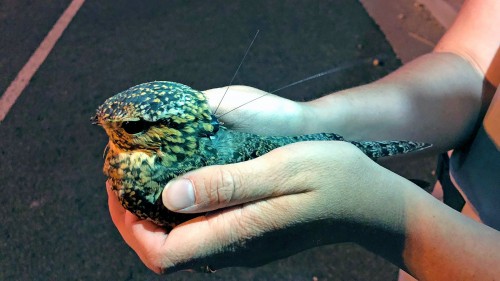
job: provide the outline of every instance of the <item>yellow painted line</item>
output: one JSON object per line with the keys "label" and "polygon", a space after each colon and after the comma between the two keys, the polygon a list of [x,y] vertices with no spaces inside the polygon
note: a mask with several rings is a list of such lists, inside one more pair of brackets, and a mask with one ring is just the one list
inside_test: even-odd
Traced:
{"label": "yellow painted line", "polygon": [[33,76],[47,57],[71,21],[86,0],[73,0],[68,7],[57,21],[27,62],[0,98],[0,122],[4,120],[9,111],[28,84]]}

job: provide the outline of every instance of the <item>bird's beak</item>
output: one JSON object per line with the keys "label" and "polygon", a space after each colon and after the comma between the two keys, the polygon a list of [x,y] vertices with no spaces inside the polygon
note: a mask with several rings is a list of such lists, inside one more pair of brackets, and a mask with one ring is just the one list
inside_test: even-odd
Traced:
{"label": "bird's beak", "polygon": [[90,118],[90,122],[91,121],[93,125],[99,125],[100,127],[101,123],[100,125],[99,120],[97,114],[95,115],[94,116]]}

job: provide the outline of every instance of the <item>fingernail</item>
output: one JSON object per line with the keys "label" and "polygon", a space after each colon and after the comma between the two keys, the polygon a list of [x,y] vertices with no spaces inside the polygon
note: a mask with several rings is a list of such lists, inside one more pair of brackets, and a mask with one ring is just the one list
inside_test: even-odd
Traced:
{"label": "fingernail", "polygon": [[186,179],[180,179],[171,181],[165,186],[166,190],[163,194],[163,202],[166,207],[172,211],[176,211],[184,209],[193,206],[195,202],[194,189],[190,180]]}

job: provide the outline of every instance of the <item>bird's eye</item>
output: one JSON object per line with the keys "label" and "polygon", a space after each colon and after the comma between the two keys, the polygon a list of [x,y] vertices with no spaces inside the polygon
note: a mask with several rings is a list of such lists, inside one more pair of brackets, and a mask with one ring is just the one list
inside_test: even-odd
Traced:
{"label": "bird's eye", "polygon": [[142,120],[138,120],[140,121],[127,121],[122,123],[122,128],[129,134],[136,134],[141,133],[146,131],[151,127],[153,123]]}

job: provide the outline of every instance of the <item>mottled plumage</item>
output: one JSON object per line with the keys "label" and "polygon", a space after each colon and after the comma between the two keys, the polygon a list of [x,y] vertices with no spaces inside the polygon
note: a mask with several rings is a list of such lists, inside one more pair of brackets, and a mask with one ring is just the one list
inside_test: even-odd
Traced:
{"label": "mottled plumage", "polygon": [[[109,137],[108,152],[105,159],[104,172],[110,179],[114,190],[124,207],[141,218],[150,220],[169,229],[195,216],[175,213],[168,211],[161,202],[161,193],[167,182],[174,178],[191,170],[204,166],[240,162],[260,156],[280,146],[301,141],[324,140],[345,140],[337,134],[327,133],[285,137],[262,136],[233,131],[221,126],[216,117],[212,114],[204,94],[187,86],[172,82],[156,81],[135,86],[108,99],[98,109],[93,121],[103,127]],[[381,142],[351,142],[359,148],[372,159],[410,152],[427,147],[427,144],[404,141],[385,141]]]}

